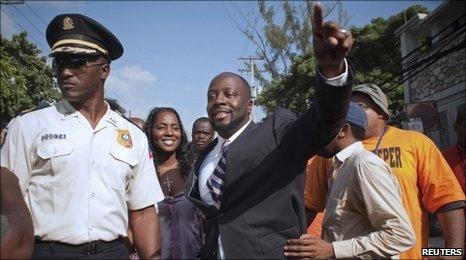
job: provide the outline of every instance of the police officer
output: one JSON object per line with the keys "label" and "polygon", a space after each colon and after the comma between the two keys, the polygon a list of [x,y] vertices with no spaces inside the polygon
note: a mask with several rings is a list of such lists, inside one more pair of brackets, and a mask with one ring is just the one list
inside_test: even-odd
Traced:
{"label": "police officer", "polygon": [[110,61],[120,58],[124,49],[117,38],[102,25],[90,18],[79,14],[63,14],[55,17],[47,27],[46,38],[52,49],[50,55],[53,59],[53,70],[63,96],[62,100],[52,106],[27,113],[17,118],[9,127],[9,132],[1,152],[1,165],[13,170],[18,177],[22,192],[30,209],[34,225],[36,241],[32,257],[48,259],[77,258],[129,258],[120,237],[126,235],[128,220],[133,233],[134,242],[141,258],[156,257],[160,252],[160,242],[158,220],[154,204],[163,199],[163,194],[157,180],[153,164],[149,156],[147,139],[141,130],[118,114],[111,110],[104,100],[104,84],[110,73]]}

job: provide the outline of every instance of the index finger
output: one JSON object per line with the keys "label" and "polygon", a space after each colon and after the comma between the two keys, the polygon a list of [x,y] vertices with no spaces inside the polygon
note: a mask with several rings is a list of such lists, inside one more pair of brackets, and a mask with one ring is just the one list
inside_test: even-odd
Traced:
{"label": "index finger", "polygon": [[317,2],[314,6],[314,10],[312,22],[313,32],[318,34],[320,35],[322,34],[323,22],[323,8],[322,4],[318,3]]}

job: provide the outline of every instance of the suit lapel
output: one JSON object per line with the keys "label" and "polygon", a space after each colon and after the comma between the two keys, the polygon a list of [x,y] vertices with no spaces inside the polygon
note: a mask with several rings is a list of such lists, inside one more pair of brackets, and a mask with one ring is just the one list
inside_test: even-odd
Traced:
{"label": "suit lapel", "polygon": [[[231,184],[241,176],[245,171],[244,167],[242,165],[241,160],[244,149],[248,146],[247,141],[248,143],[248,137],[253,130],[257,127],[257,123],[251,122],[246,128],[231,144],[228,151],[226,164],[227,168],[224,183],[223,199],[224,198],[228,198],[228,194],[231,190]],[[225,203],[225,199],[223,200],[221,208]]]}

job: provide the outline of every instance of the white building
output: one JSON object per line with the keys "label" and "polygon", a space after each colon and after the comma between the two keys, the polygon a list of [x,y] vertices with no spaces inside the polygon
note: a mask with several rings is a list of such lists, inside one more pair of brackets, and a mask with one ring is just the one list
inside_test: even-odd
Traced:
{"label": "white building", "polygon": [[[458,109],[465,110],[466,86],[466,1],[446,1],[429,14],[418,14],[410,19],[395,32],[401,41],[401,53],[403,58],[403,79],[407,79],[404,83],[404,95],[406,104],[410,107],[421,111],[425,133],[431,137],[442,149],[456,143],[456,135],[453,130],[453,125]],[[421,103],[428,102],[437,107],[437,111],[430,109]],[[430,122],[434,123],[438,127],[426,126]],[[416,107],[422,105],[423,109]],[[418,47],[425,43],[424,47]]]}

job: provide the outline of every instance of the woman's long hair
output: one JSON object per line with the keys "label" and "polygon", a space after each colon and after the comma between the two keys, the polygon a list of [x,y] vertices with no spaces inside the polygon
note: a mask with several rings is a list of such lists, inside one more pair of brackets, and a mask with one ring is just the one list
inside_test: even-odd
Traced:
{"label": "woman's long hair", "polygon": [[187,158],[187,138],[182,122],[178,113],[175,109],[168,107],[157,107],[152,109],[149,114],[146,120],[146,125],[145,123],[144,131],[148,139],[149,144],[149,148],[152,152],[154,154],[153,159],[155,167],[158,165],[156,159],[155,153],[158,152],[156,148],[152,139],[152,130],[154,122],[153,122],[156,117],[162,112],[170,112],[174,114],[177,118],[179,124],[181,135],[181,139],[180,144],[175,151],[175,155],[180,165],[183,176],[187,177],[189,173],[190,169],[190,165]]}

